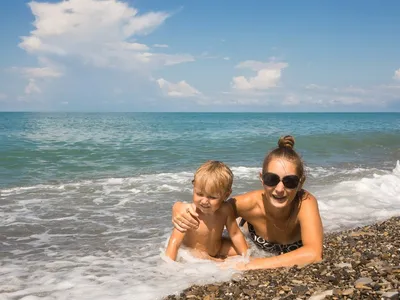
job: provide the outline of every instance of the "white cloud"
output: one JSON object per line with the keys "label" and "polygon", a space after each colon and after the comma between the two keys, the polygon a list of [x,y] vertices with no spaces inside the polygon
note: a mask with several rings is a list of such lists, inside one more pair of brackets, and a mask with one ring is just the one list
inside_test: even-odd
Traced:
{"label": "white cloud", "polygon": [[400,90],[400,85],[381,85],[376,88],[378,88],[382,90]]}
{"label": "white cloud", "polygon": [[176,55],[160,54],[153,54],[154,59],[162,60],[163,61],[165,66],[168,66],[182,63],[187,62],[194,61],[194,59],[191,55],[185,54]]}
{"label": "white cloud", "polygon": [[25,89],[25,95],[31,95],[35,93],[41,93],[42,89],[40,87],[40,83],[53,78],[58,78],[64,75],[61,69],[61,66],[56,64],[52,61],[44,57],[39,57],[38,60],[40,67],[27,67],[23,68],[17,67],[12,67],[11,70],[20,73],[24,77],[28,79],[28,83]]}
{"label": "white cloud", "polygon": [[288,94],[283,100],[282,105],[287,106],[293,106],[298,105],[300,104],[300,100],[298,96],[294,94]]}
{"label": "white cloud", "polygon": [[349,96],[345,95],[347,96],[339,96],[332,99],[331,98],[330,104],[335,105],[337,104],[348,105],[360,104],[365,103],[365,99],[358,97],[353,96]]}
{"label": "white cloud", "polygon": [[30,53],[35,53],[33,52],[39,51],[47,53],[51,53],[61,55],[66,55],[66,51],[57,46],[46,44],[43,43],[41,39],[33,35],[28,37],[25,36],[21,37],[22,41],[19,45],[20,47]]}
{"label": "white cloud", "polygon": [[395,71],[393,78],[397,80],[400,80],[400,67],[399,69]]}
{"label": "white cloud", "polygon": [[167,96],[172,97],[177,97],[181,98],[186,97],[197,97],[202,96],[201,92],[200,92],[196,89],[187,83],[183,80],[175,84],[175,83],[168,82],[168,81],[162,78],[161,78],[157,80],[156,80],[158,84],[161,89]]}
{"label": "white cloud", "polygon": [[227,104],[234,106],[251,105],[259,107],[261,109],[271,110],[282,109],[300,111],[304,110],[309,111],[332,111],[352,109],[357,106],[362,110],[365,108],[369,109],[384,110],[389,106],[400,101],[400,85],[381,86],[369,87],[349,86],[335,87],[323,86],[315,84],[310,84],[299,88],[293,87],[286,87],[285,89],[251,90],[245,90],[245,93],[240,93],[236,90],[223,92],[219,99],[221,99]]}
{"label": "white cloud", "polygon": [[223,57],[224,60],[230,60],[230,57]]}
{"label": "white cloud", "polygon": [[318,85],[316,84],[309,84],[305,86],[306,89],[311,90],[326,90],[327,88],[328,87]]}
{"label": "white cloud", "polygon": [[19,70],[23,75],[29,78],[41,78],[52,77],[54,78],[61,77],[63,74],[55,69],[54,69],[50,67],[39,67],[37,68],[23,68],[17,69],[19,68],[14,68],[15,70]]}
{"label": "white cloud", "polygon": [[149,50],[149,47],[147,45],[138,43],[134,43],[122,42],[120,45],[122,49],[128,50],[141,51],[145,51]]}
{"label": "white cloud", "polygon": [[26,95],[30,95],[34,93],[41,93],[41,89],[37,86],[36,81],[34,79],[30,79],[28,84],[25,88],[25,93]]}
{"label": "white cloud", "polygon": [[139,43],[134,38],[149,34],[165,22],[171,15],[165,12],[148,12],[139,16],[138,10],[132,7],[127,3],[116,0],[67,0],[56,3],[41,3],[33,1],[28,4],[35,16],[34,29],[29,36],[24,36],[19,46],[28,52],[36,55],[57,57],[60,59],[67,56],[81,59],[86,64],[90,64],[99,67],[117,68],[127,70],[139,70],[186,62],[195,60],[192,56],[187,54],[174,54],[152,53],[147,45]]}
{"label": "white cloud", "polygon": [[359,95],[366,94],[370,91],[367,90],[359,87],[357,87],[350,85],[350,86],[343,88],[334,88],[333,90],[336,92],[342,93],[357,94]]}
{"label": "white cloud", "polygon": [[[150,33],[165,21],[169,16],[169,14],[162,12],[150,12],[144,15],[136,16],[138,11],[135,9],[129,9],[129,13],[125,16],[129,18],[128,19],[127,24],[122,28],[125,35],[127,37],[134,35],[145,35]],[[106,1],[110,3],[122,4],[122,2],[113,1],[111,0]]]}
{"label": "white cloud", "polygon": [[153,47],[160,48],[167,48],[170,47],[166,44],[154,44]]}
{"label": "white cloud", "polygon": [[277,86],[281,78],[282,70],[288,66],[288,63],[267,62],[262,62],[250,60],[239,63],[235,68],[244,69],[249,69],[257,72],[256,76],[247,78],[245,76],[241,76],[233,77],[231,85],[234,89],[243,91],[260,90],[266,90]]}
{"label": "white cloud", "polygon": [[325,93],[346,94],[356,94],[360,95],[368,93],[369,91],[365,89],[351,85],[346,87],[331,87],[323,86],[315,84],[309,84],[304,87],[307,90],[318,93]]}
{"label": "white cloud", "polygon": [[61,69],[63,68],[58,64],[57,64],[50,60],[44,57],[38,57],[38,62],[40,66],[41,67],[23,67],[25,68],[17,67],[12,67],[11,70],[19,73],[28,78],[57,78],[63,76],[63,72]]}
{"label": "white cloud", "polygon": [[400,86],[393,85],[391,86],[374,86],[365,88],[351,85],[346,87],[333,87],[321,86],[314,84],[305,86],[303,92],[299,93],[300,103],[303,105],[316,105],[320,107],[342,107],[358,105],[361,107],[364,105],[372,107],[381,107],[383,108],[393,102],[399,101],[400,97]]}
{"label": "white cloud", "polygon": [[236,67],[236,68],[243,69],[250,69],[254,71],[258,71],[266,69],[271,70],[281,70],[287,67],[289,65],[286,63],[282,63],[284,62],[278,63],[273,61],[267,62],[261,62],[252,60],[248,60],[246,61],[240,62]]}

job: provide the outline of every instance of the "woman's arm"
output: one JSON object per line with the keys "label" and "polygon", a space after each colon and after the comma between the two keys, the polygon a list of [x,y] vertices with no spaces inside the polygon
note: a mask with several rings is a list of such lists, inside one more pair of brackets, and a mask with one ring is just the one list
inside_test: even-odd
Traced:
{"label": "woman's arm", "polygon": [[181,232],[184,232],[189,229],[197,229],[199,225],[199,223],[198,218],[197,220],[198,215],[196,211],[196,207],[192,204],[180,202],[176,202],[173,206],[172,211],[172,222],[175,228]]}
{"label": "woman's arm", "polygon": [[298,217],[301,229],[301,234],[303,245],[303,247],[287,253],[272,257],[262,258],[256,258],[252,260],[247,264],[243,266],[239,266],[240,269],[262,269],[284,267],[288,267],[296,265],[305,265],[316,262],[321,261],[323,254],[323,230],[322,223],[319,212],[317,200],[310,194],[306,192],[305,197],[302,201]]}

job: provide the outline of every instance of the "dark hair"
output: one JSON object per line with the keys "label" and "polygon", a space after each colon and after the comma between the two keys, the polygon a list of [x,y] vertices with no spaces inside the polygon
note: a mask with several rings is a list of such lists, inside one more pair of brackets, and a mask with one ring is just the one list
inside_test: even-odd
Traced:
{"label": "dark hair", "polygon": [[278,158],[283,158],[294,163],[296,167],[296,171],[301,180],[301,183],[304,183],[305,179],[306,179],[304,169],[304,165],[302,160],[298,153],[294,149],[295,140],[293,136],[287,135],[280,138],[278,142],[278,147],[269,152],[264,159],[263,165],[262,172],[265,173],[268,165],[273,159]]}

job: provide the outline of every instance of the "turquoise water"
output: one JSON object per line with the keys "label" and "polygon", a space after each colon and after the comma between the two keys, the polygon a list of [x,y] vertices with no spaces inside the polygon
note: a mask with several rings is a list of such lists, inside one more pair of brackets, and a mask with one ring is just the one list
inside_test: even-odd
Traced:
{"label": "turquoise water", "polygon": [[191,170],[207,159],[220,159],[232,166],[258,167],[266,151],[274,147],[280,135],[291,134],[295,136],[297,141],[296,146],[309,166],[341,166],[346,163],[351,167],[358,166],[362,167],[383,166],[392,167],[400,152],[400,113],[360,114],[302,113],[296,114],[270,113],[132,113],[89,114],[69,113],[0,113],[0,149],[1,159],[0,170],[1,178],[0,187],[21,186],[56,181],[60,182],[98,178],[135,176],[145,174]]}
{"label": "turquoise water", "polygon": [[400,213],[400,113],[126,113],[0,113],[0,272],[0,295],[5,299],[74,299],[111,299],[158,299],[168,294],[178,292],[190,285],[229,279],[234,270],[221,270],[213,264],[186,257],[184,263],[168,264],[163,259],[162,252],[171,230],[171,205],[178,200],[191,201],[191,181],[193,173],[200,164],[209,159],[222,160],[230,165],[235,176],[233,190],[234,194],[260,188],[258,176],[265,153],[276,145],[279,136],[289,134],[296,138],[296,148],[305,161],[307,174],[306,188],[317,197],[325,231],[339,230],[369,223]]}

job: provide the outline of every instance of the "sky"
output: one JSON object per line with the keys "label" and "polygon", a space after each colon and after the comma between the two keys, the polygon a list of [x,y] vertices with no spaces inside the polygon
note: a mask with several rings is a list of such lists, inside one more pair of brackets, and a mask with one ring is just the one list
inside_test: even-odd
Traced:
{"label": "sky", "polygon": [[0,111],[17,111],[170,112],[400,112],[400,1],[396,0],[268,1],[154,0],[84,0],[42,1],[2,0],[0,6]]}

